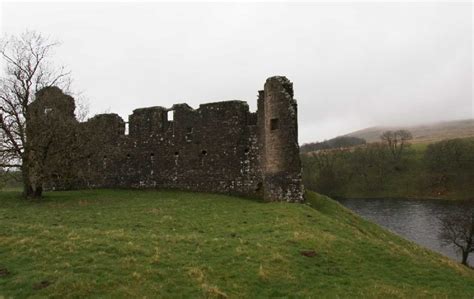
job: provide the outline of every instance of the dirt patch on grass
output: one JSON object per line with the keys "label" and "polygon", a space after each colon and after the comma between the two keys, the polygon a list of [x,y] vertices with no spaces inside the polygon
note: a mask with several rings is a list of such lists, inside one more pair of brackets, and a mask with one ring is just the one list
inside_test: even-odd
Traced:
{"label": "dirt patch on grass", "polygon": [[11,273],[7,270],[9,269],[3,268],[0,267],[0,277],[4,277],[9,275]]}
{"label": "dirt patch on grass", "polygon": [[318,254],[313,250],[303,250],[305,251],[300,251],[300,254],[307,257],[314,257]]}
{"label": "dirt patch on grass", "polygon": [[49,286],[50,284],[51,286],[51,282],[47,281],[48,280],[44,280],[40,282],[33,285],[33,289],[36,290],[40,290],[45,288]]}

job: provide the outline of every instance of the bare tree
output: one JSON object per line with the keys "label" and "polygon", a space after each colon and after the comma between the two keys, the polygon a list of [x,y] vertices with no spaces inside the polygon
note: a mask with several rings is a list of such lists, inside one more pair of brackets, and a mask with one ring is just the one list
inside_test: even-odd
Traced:
{"label": "bare tree", "polygon": [[462,255],[461,264],[468,266],[468,257],[470,253],[474,252],[474,208],[466,208],[453,215],[448,215],[442,218],[441,219],[441,228],[439,234],[440,239],[444,245],[455,245]]}
{"label": "bare tree", "polygon": [[380,138],[388,147],[393,157],[394,161],[400,161],[400,159],[404,149],[409,145],[409,140],[413,139],[412,133],[407,130],[403,130],[391,131],[390,130],[382,133]]}
{"label": "bare tree", "polygon": [[33,152],[26,132],[30,118],[28,106],[34,101],[36,93],[44,87],[58,86],[64,90],[68,90],[70,83],[70,73],[63,67],[54,67],[51,61],[52,50],[59,44],[34,31],[27,31],[17,37],[12,36],[0,41],[0,55],[3,59],[5,68],[0,81],[0,153],[1,161],[0,168],[12,168],[16,167],[21,169],[25,197],[41,197],[42,186],[33,183],[31,175]]}

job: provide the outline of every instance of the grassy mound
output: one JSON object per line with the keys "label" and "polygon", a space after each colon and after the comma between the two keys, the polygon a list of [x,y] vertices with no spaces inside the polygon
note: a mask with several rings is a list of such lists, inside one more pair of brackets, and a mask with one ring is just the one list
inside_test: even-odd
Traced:
{"label": "grassy mound", "polygon": [[450,260],[402,239],[358,217],[328,198],[309,192],[307,205],[280,203],[269,204],[229,196],[178,192],[98,190],[91,191],[47,193],[44,203],[36,203],[20,200],[15,192],[0,192],[0,297],[52,296],[57,298],[92,296],[123,297],[275,297],[279,296],[300,297],[336,296],[379,297],[447,296],[472,298],[474,294],[474,272]]}

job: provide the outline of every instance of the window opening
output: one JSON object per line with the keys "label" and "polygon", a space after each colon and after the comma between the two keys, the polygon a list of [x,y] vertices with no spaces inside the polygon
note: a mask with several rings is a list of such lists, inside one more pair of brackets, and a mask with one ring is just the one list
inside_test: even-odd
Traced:
{"label": "window opening", "polygon": [[279,119],[277,118],[273,118],[275,119],[271,119],[271,123],[270,124],[271,130],[275,130],[279,129]]}
{"label": "window opening", "polygon": [[127,121],[125,124],[125,133],[123,134],[128,135],[129,135],[129,124]]}

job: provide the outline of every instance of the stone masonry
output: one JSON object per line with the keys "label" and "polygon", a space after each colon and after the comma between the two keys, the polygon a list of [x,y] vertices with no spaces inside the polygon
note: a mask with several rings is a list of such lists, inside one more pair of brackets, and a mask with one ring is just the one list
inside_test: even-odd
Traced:
{"label": "stone masonry", "polygon": [[[51,87],[38,93],[37,98],[30,106],[35,122],[40,123],[49,117],[48,127],[53,127],[50,119],[68,120],[68,138],[55,138],[54,148],[62,148],[68,163],[44,163],[51,166],[43,183],[45,188],[58,190],[86,188],[144,188],[173,189],[233,194],[261,198],[267,201],[303,202],[302,170],[299,154],[297,123],[297,104],[293,97],[293,84],[285,77],[276,76],[267,79],[263,90],[259,92],[257,113],[250,112],[247,103],[242,101],[228,101],[203,104],[196,110],[185,104],[176,104],[169,109],[158,106],[134,110],[127,123],[117,114],[99,114],[84,122],[78,122],[71,111],[75,108],[73,99],[57,88]],[[46,130],[39,125],[29,129],[29,137],[34,145],[35,136],[43,136],[35,128]]]}

